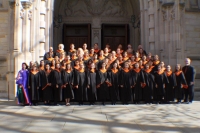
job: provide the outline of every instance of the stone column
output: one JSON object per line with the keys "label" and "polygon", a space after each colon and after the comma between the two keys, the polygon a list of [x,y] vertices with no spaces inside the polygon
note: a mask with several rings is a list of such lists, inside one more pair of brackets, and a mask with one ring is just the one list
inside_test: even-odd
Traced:
{"label": "stone column", "polygon": [[156,3],[155,4],[154,0],[148,0],[148,5],[149,9],[148,7],[148,12],[149,24],[148,22],[149,28],[149,47],[151,52],[154,53],[155,53],[155,26],[154,11],[154,7]]}
{"label": "stone column", "polygon": [[27,63],[31,61],[32,59],[31,52],[30,54],[31,46],[31,42],[30,44],[31,38],[30,40],[31,35],[30,26],[30,22],[32,13],[29,9],[32,4],[31,2],[27,1],[22,1],[21,3],[23,7],[24,11],[24,16],[25,14],[23,21],[23,35],[22,40],[23,48],[22,52],[24,53],[24,61]]}
{"label": "stone column", "polygon": [[99,45],[100,50],[101,48],[101,21],[99,17],[94,17],[92,20],[92,27],[91,25],[92,28],[91,41],[92,39],[91,44],[91,49],[93,47],[94,43],[98,43]]}
{"label": "stone column", "polygon": [[11,14],[10,21],[13,22],[10,26],[12,28],[13,34],[10,35],[11,41],[10,40],[9,50],[9,54],[7,60],[8,64],[7,81],[7,89],[9,94],[8,97],[9,99],[13,99],[15,98],[16,90],[15,77],[17,76],[18,72],[21,68],[22,59],[23,55],[21,53],[21,48],[22,28],[22,19],[24,15],[23,9],[22,9],[21,5],[20,0],[14,0],[16,1],[11,1],[9,2],[11,9]]}
{"label": "stone column", "polygon": [[40,20],[39,18],[40,23],[40,27],[39,42],[39,58],[42,59],[43,59],[43,57],[45,53],[45,44],[46,40],[44,39],[46,39],[45,32],[46,24],[45,20],[46,10],[46,0],[41,0],[40,3]]}

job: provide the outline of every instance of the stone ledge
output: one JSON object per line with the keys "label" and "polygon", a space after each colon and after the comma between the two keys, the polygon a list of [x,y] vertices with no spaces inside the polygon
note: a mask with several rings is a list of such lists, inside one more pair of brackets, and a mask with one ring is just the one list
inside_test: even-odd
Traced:
{"label": "stone ledge", "polygon": [[192,56],[188,56],[188,58],[190,58],[192,60],[200,60],[200,56],[196,55]]}

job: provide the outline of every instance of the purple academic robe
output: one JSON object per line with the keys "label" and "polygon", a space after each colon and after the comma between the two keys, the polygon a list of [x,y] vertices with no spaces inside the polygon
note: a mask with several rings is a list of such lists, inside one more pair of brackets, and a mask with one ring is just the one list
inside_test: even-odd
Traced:
{"label": "purple academic robe", "polygon": [[[20,70],[18,73],[18,78],[17,76],[16,84],[18,85],[17,90],[17,92],[18,104],[22,103],[26,104],[30,104],[30,102],[28,92],[28,79],[29,71],[27,70]],[[21,86],[23,87],[20,87]]]}

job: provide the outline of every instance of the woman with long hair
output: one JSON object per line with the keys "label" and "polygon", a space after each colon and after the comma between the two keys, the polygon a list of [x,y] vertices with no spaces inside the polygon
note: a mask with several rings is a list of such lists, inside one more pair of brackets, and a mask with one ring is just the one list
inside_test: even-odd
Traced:
{"label": "woman with long hair", "polygon": [[50,101],[52,98],[52,87],[50,81],[51,77],[51,73],[52,69],[51,71],[50,66],[51,65],[47,64],[46,63],[44,71],[45,77],[43,77],[41,81],[42,81],[41,83],[41,87],[43,92],[43,96],[44,104],[46,105],[50,105]]}
{"label": "woman with long hair", "polygon": [[31,104],[29,96],[28,83],[29,71],[26,69],[28,69],[28,65],[26,63],[22,63],[22,68],[18,73],[18,74],[16,78],[17,90],[17,94],[18,104],[23,105],[27,104]]}
{"label": "woman with long hair", "polygon": [[63,86],[62,84],[63,91],[64,93],[63,94],[66,104],[66,106],[70,106],[70,99],[74,99],[74,94],[72,86],[74,82],[74,73],[72,67],[70,63],[66,64],[66,69],[62,71],[61,76],[62,82]]}
{"label": "woman with long hair", "polygon": [[40,78],[40,74],[36,65],[35,63],[32,67],[32,69],[29,75],[29,82],[28,87],[30,91],[29,90],[29,94],[31,101],[33,104],[34,105],[36,106],[39,100],[39,87],[41,86],[40,82],[41,84]]}
{"label": "woman with long hair", "polygon": [[175,73],[177,85],[176,86],[174,89],[174,93],[176,100],[177,98],[177,103],[180,104],[181,102],[182,99],[183,101],[184,93],[184,89],[187,89],[188,87],[184,74],[182,71],[181,66],[182,65],[178,64],[177,63]]}

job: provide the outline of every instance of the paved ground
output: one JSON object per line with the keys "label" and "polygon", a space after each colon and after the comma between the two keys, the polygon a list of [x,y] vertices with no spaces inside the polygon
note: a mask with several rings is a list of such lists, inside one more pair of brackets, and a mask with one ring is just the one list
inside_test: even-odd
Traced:
{"label": "paved ground", "polygon": [[168,132],[173,133],[200,133],[200,92],[196,93],[195,100],[196,100],[193,104],[189,104],[154,105],[156,104],[148,105],[119,105],[111,106],[113,105],[100,106],[102,105],[88,106],[89,105],[80,106],[74,105],[69,107],[63,106],[28,106],[24,107],[20,106],[16,106],[13,101],[0,101],[0,132],[3,133],[11,132],[9,133],[20,132],[34,132],[57,133],[61,132],[70,133],[132,133],[136,132],[155,133],[164,133]]}

